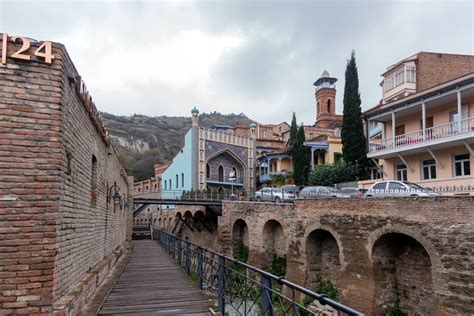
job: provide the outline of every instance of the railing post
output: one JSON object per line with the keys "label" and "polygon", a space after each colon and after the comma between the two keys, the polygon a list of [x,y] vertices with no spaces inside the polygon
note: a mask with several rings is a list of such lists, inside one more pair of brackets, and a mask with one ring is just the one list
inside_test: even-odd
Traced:
{"label": "railing post", "polygon": [[273,316],[274,315],[273,311],[272,300],[272,280],[263,274],[261,277],[261,300],[263,315],[269,316]]}
{"label": "railing post", "polygon": [[178,266],[181,267],[182,253],[181,241],[179,240],[177,240],[177,258]]}
{"label": "railing post", "polygon": [[202,291],[203,287],[203,251],[202,247],[198,246],[197,249],[197,267],[198,283],[197,285]]}
{"label": "railing post", "polygon": [[185,244],[185,270],[187,275],[189,276],[190,274],[190,243],[186,241]]}
{"label": "railing post", "polygon": [[219,312],[223,315],[225,315],[225,258],[221,255],[219,255],[218,260],[218,308]]}

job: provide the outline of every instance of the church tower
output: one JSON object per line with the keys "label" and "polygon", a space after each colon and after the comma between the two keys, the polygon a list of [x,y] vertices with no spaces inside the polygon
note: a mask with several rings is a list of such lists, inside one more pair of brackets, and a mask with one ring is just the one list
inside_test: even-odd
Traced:
{"label": "church tower", "polygon": [[316,104],[316,127],[327,128],[333,128],[338,127],[341,123],[341,116],[335,114],[335,104],[336,90],[335,83],[338,78],[330,77],[329,73],[325,70],[322,74],[320,78],[313,84],[316,88],[315,90]]}

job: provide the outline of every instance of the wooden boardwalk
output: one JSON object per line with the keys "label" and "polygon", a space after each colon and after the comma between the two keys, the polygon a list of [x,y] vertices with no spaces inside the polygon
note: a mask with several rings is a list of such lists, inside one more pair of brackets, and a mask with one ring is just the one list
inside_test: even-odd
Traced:
{"label": "wooden boardwalk", "polygon": [[131,259],[97,315],[210,315],[209,309],[210,303],[198,288],[176,264],[156,241],[148,240],[133,240],[134,247]]}

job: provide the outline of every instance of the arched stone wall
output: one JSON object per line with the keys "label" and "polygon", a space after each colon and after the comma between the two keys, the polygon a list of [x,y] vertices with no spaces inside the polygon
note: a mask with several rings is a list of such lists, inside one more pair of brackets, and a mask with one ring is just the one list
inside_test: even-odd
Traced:
{"label": "arched stone wall", "polygon": [[237,219],[234,223],[232,227],[232,239],[233,245],[232,249],[233,251],[233,255],[235,255],[235,253],[241,245],[248,247],[247,248],[249,247],[249,231],[247,223],[242,219]]}
{"label": "arched stone wall", "polygon": [[337,288],[339,283],[339,278],[341,269],[340,254],[340,250],[337,242],[334,236],[329,231],[321,229],[315,229],[307,236],[305,244],[306,254],[306,272],[307,270],[306,286],[314,290],[319,288],[323,282],[329,282]]}
{"label": "arched stone wall", "polygon": [[434,293],[433,289],[430,257],[423,245],[413,238],[405,234],[399,233],[386,233],[378,238],[374,243],[371,255],[371,260],[373,261],[374,271],[375,294],[374,299],[374,310],[376,314],[387,314],[394,309],[399,308],[404,312],[410,315],[417,314],[419,310],[424,310],[424,315],[435,315],[434,302]]}
{"label": "arched stone wall", "polygon": [[274,219],[270,219],[264,224],[262,234],[262,245],[264,256],[264,265],[267,269],[271,269],[272,263],[275,258],[286,258],[287,247],[287,243],[283,227],[280,222]]}

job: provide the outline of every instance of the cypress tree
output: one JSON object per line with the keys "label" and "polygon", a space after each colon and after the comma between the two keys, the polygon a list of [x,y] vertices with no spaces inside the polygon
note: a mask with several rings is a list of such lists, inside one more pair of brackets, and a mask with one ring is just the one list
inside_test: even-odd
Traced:
{"label": "cypress tree", "polygon": [[288,145],[290,152],[294,151],[293,150],[293,147],[297,137],[298,129],[295,112],[293,112],[292,122],[291,123],[289,140]]}
{"label": "cypress tree", "polygon": [[348,60],[345,73],[345,77],[344,98],[343,103],[344,107],[343,112],[343,122],[341,134],[343,149],[343,158],[346,163],[358,164],[362,167],[365,166],[367,160],[366,155],[366,141],[363,129],[361,106],[361,102],[359,90],[359,85],[358,74],[355,57],[355,52],[352,51],[350,60]]}
{"label": "cypress tree", "polygon": [[301,185],[306,183],[307,174],[309,170],[308,159],[308,150],[304,145],[305,139],[304,128],[303,123],[297,131],[295,143],[293,145],[293,179],[296,185]]}

